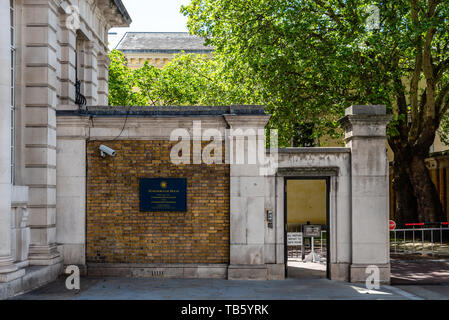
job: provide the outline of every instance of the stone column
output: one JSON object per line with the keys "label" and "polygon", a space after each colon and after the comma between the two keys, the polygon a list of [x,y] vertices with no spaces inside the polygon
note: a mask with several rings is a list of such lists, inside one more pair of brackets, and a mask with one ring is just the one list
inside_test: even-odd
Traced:
{"label": "stone column", "polygon": [[25,60],[24,64],[25,108],[24,116],[25,122],[25,139],[26,183],[29,188],[29,207],[30,243],[29,258],[31,265],[52,265],[62,261],[56,245],[56,136],[57,76],[55,67],[59,62],[56,54],[58,45],[56,32],[58,25],[57,9],[53,1],[41,0],[23,0],[24,31],[25,35],[24,54]]}
{"label": "stone column", "polygon": [[84,94],[86,98],[88,106],[93,106],[97,105],[98,97],[98,82],[97,59],[97,55],[98,49],[96,45],[93,41],[86,41],[85,49],[85,53],[84,74],[85,75],[84,82]]}
{"label": "stone column", "polygon": [[[247,158],[254,155],[255,150],[249,151],[245,142],[245,164],[237,164],[235,157],[241,155],[239,151],[227,150],[227,152],[233,155],[233,161],[230,166],[230,265],[228,269],[228,279],[248,280],[249,279],[266,280],[268,275],[264,257],[265,235],[265,210],[264,206],[265,198],[265,177],[260,174],[260,167],[257,160],[256,164],[249,164]],[[252,115],[225,115],[225,119],[229,125],[231,130],[242,129],[243,135],[234,139],[232,144],[236,149],[236,143],[238,139],[247,139],[256,138],[257,130],[263,129],[271,116],[263,115],[258,116]]]}
{"label": "stone column", "polygon": [[350,282],[365,282],[369,274],[366,269],[369,266],[378,266],[380,273],[380,281],[385,284],[390,282],[389,237],[388,227],[389,211],[389,197],[388,164],[386,144],[386,127],[392,117],[386,114],[386,107],[377,105],[365,106],[356,105],[346,109],[346,115],[341,121],[346,131],[345,136],[346,146],[351,148],[351,167],[352,219],[352,263],[350,267]]}
{"label": "stone column", "polygon": [[10,36],[10,0],[0,0],[0,68],[3,72],[0,73],[0,110],[2,115],[0,117],[0,282],[7,282],[17,278],[24,274],[24,270],[17,270],[12,257],[11,246],[11,192],[12,188],[11,181],[11,101],[11,81],[9,69],[11,69]]}
{"label": "stone column", "polygon": [[108,101],[108,73],[110,62],[110,60],[106,53],[103,53],[99,55],[98,60],[98,105],[102,106],[106,106],[109,104]]}
{"label": "stone column", "polygon": [[61,85],[60,94],[60,102],[58,106],[58,110],[77,110],[79,107],[75,104],[75,100],[76,92],[75,94],[76,68],[75,64],[76,62],[76,31],[72,29],[67,29],[65,22],[67,18],[67,14],[62,14],[60,18],[60,32],[59,36],[61,57],[60,58],[60,87]]}

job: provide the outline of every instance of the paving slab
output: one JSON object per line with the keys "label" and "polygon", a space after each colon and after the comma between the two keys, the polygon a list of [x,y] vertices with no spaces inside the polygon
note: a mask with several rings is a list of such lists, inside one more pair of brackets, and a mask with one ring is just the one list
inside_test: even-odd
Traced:
{"label": "paving slab", "polygon": [[404,291],[413,295],[418,298],[432,300],[449,300],[449,285],[443,284],[438,285],[412,285],[396,286]]}
{"label": "paving slab", "polygon": [[333,281],[326,279],[290,279],[275,281],[235,281],[216,279],[164,279],[134,278],[81,278],[81,289],[77,291],[68,291],[65,286],[65,278],[61,277],[56,281],[40,289],[12,298],[18,300],[163,300],[405,300],[417,297],[413,294],[398,288],[393,288],[389,286],[383,286],[378,290],[367,290],[364,285]]}
{"label": "paving slab", "polygon": [[391,260],[391,282],[395,285],[408,285],[413,284],[417,285],[440,284],[449,284],[449,260],[437,260],[421,259],[419,260]]}

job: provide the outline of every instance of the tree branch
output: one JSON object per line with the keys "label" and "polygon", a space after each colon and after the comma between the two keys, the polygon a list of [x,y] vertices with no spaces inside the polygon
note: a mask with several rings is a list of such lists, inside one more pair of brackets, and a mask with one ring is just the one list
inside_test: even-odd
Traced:
{"label": "tree branch", "polygon": [[[420,117],[419,121],[422,122],[418,125],[423,129],[419,131],[419,136],[415,143],[416,146],[430,146],[434,139],[436,127],[436,121],[437,116],[435,107],[435,68],[433,64],[431,52],[433,39],[437,29],[433,26],[428,29],[428,30],[425,36],[422,58],[422,67],[426,80],[426,89],[422,98],[423,100],[425,95],[425,101],[423,113],[423,117]],[[429,3],[429,8],[427,13],[427,17],[430,18],[434,17],[437,3],[438,2],[430,0]]]}
{"label": "tree branch", "polygon": [[[415,42],[416,40],[416,44],[415,51],[416,49],[415,65],[413,74],[410,81],[411,109],[412,125],[410,130],[411,140],[415,140],[417,138],[419,131],[420,122],[418,102],[418,98],[419,82],[423,64],[422,41],[421,36],[417,36]],[[412,0],[411,3],[412,12],[411,13],[411,18],[415,28],[418,24],[418,0]]]}
{"label": "tree branch", "polygon": [[447,82],[440,91],[436,99],[435,104],[435,108],[437,116],[437,122],[438,126],[441,119],[443,117],[447,110],[447,106],[446,106],[445,102],[447,99],[445,98],[449,98],[449,82]]}
{"label": "tree branch", "polygon": [[445,72],[445,71],[449,70],[449,58],[446,58],[448,59],[442,61],[436,68],[435,66],[435,73],[434,75],[435,79],[435,83],[438,83],[441,79]]}
{"label": "tree branch", "polygon": [[342,23],[340,19],[336,13],[332,10],[332,8],[326,6],[326,5],[323,1],[319,0],[315,0],[315,3],[319,5],[321,7],[326,10],[328,14],[338,25],[342,26]]}

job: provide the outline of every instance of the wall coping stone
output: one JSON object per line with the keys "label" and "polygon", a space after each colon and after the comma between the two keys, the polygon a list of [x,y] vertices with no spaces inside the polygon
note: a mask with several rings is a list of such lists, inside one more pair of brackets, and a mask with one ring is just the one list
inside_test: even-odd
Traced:
{"label": "wall coping stone", "polygon": [[[298,147],[290,147],[288,148],[279,148],[278,151],[280,153],[351,153],[351,149],[350,148],[340,147],[306,147],[302,148]],[[269,149],[267,149],[268,153]]]}
{"label": "wall coping stone", "polygon": [[81,116],[104,117],[161,117],[192,116],[221,116],[230,114],[237,115],[266,115],[264,106],[254,105],[250,105],[246,106],[132,106],[128,107],[120,106],[90,106],[85,109],[73,110],[59,110],[56,112],[57,116]]}
{"label": "wall coping stone", "polygon": [[345,111],[345,115],[386,115],[386,106],[384,105],[355,105],[348,107]]}

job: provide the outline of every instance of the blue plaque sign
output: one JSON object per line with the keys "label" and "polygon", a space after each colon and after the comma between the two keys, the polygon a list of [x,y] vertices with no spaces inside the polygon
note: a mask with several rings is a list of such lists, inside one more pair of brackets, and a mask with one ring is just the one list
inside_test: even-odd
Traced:
{"label": "blue plaque sign", "polygon": [[183,178],[140,178],[140,211],[187,211],[187,179]]}

